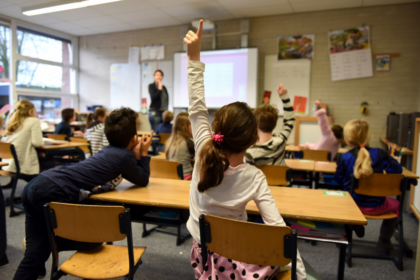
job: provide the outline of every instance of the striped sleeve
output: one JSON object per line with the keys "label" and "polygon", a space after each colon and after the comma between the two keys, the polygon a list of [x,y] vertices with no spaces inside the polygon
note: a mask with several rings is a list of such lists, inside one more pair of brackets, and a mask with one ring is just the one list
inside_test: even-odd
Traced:
{"label": "striped sleeve", "polygon": [[282,138],[284,142],[286,142],[290,135],[294,127],[295,121],[295,113],[289,97],[287,93],[285,95],[281,96],[281,97],[283,104],[284,112],[283,127],[280,133],[279,133],[275,135]]}

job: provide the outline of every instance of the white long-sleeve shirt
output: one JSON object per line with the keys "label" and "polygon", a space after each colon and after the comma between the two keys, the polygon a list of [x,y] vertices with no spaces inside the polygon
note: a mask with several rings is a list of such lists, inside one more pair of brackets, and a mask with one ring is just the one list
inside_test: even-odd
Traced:
{"label": "white long-sleeve shirt", "polygon": [[[191,124],[196,153],[195,159],[196,163],[191,183],[189,203],[190,203],[190,217],[187,223],[187,227],[193,238],[200,244],[199,217],[202,214],[206,215],[209,214],[238,220],[247,221],[246,205],[249,201],[254,200],[265,223],[269,225],[287,226],[279,213],[267,183],[265,175],[259,169],[246,163],[240,165],[236,167],[230,167],[225,171],[223,180],[220,185],[209,189],[202,193],[199,192],[197,187],[200,180],[200,175],[199,152],[206,141],[212,141],[212,136],[204,94],[204,77],[203,75],[205,64],[198,61],[188,61],[188,70],[189,116]],[[300,255],[298,252],[297,262],[298,280],[306,280],[306,272]]]}
{"label": "white long-sleeve shirt", "polygon": [[[13,134],[9,135],[2,139],[4,141],[13,144],[15,148],[20,167],[20,171],[22,174],[31,175],[39,174],[40,170],[39,162],[38,158],[38,154],[35,148],[41,147],[44,144],[42,134],[41,125],[39,119],[34,117],[27,117],[21,125]],[[2,168],[3,170],[11,172],[16,172],[16,165],[14,159],[4,159],[1,161],[9,163],[9,165]]]}

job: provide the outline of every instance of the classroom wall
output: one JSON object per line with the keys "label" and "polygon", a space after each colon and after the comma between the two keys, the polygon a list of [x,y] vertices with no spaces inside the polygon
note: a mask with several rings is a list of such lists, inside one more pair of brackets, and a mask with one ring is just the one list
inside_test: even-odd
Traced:
{"label": "classroom wall", "polygon": [[[390,111],[407,113],[420,110],[420,59],[418,51],[420,47],[420,22],[418,18],[420,11],[420,3],[380,6],[261,17],[250,19],[249,47],[259,47],[258,100],[262,100],[262,94],[264,90],[264,56],[276,53],[277,36],[299,34],[315,34],[315,56],[312,63],[310,95],[310,103],[319,98],[328,105],[335,121],[344,125],[349,119],[364,118],[370,122],[372,135],[371,146],[380,146],[379,137],[386,135],[386,116]],[[81,109],[90,104],[102,104],[109,107],[110,77],[110,64],[115,63],[126,63],[128,59],[128,47],[155,44],[165,44],[165,59],[171,59],[174,51],[183,51],[182,38],[186,30],[186,25],[89,36],[80,38],[80,103]],[[331,81],[327,36],[328,31],[362,26],[362,24],[369,25],[371,30],[372,53],[400,53],[400,57],[391,59],[391,72],[373,72],[375,77],[335,82]],[[218,30],[217,47],[221,49],[226,48],[236,48],[240,47],[239,20],[217,21]],[[360,112],[360,104],[364,101],[369,102],[369,115],[363,116]],[[202,49],[211,49],[211,36],[205,36],[202,43]],[[281,128],[281,120],[277,129]]]}

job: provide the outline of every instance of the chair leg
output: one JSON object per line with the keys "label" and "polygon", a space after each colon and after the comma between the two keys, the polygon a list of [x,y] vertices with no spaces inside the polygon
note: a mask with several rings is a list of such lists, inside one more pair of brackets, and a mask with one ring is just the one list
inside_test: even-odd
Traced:
{"label": "chair leg", "polygon": [[9,217],[14,217],[19,215],[23,213],[23,211],[15,211],[15,207],[20,208],[15,205],[15,193],[17,185],[18,180],[17,176],[12,178],[12,189],[11,194],[9,198],[10,202],[10,213]]}
{"label": "chair leg", "polygon": [[405,245],[403,234],[403,227],[402,220],[399,220],[398,225],[397,223],[398,237],[399,246],[398,255],[398,259],[396,260],[394,260],[394,262],[397,268],[401,271],[403,271],[403,257],[404,253]]}
{"label": "chair leg", "polygon": [[352,232],[353,232],[352,230],[349,237],[348,235],[348,242],[349,242],[347,247],[348,249],[346,259],[346,263],[349,268],[353,267],[352,266]]}

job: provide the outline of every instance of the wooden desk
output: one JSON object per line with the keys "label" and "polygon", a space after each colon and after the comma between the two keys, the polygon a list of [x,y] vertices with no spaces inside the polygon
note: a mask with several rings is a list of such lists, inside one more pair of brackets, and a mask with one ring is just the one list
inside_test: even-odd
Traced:
{"label": "wooden desk", "polygon": [[[388,146],[392,147],[393,148],[395,146],[398,152],[399,151],[400,151],[402,147],[398,145],[397,144],[390,141],[386,138],[385,137],[381,137],[380,140],[382,142]],[[413,155],[413,151],[407,148],[405,148],[404,155]]]}
{"label": "wooden desk", "polygon": [[[350,195],[346,192],[346,197],[325,196],[323,190],[302,189],[296,188],[270,187],[271,192],[281,215],[285,218],[311,220],[356,225],[366,225],[367,221],[359,209]],[[189,203],[190,181],[168,179],[150,178],[148,186],[140,188],[125,180],[120,184],[116,190],[91,196],[90,199],[94,200],[117,203],[160,207],[182,209],[189,209]],[[246,207],[248,213],[253,214],[259,214],[259,210],[252,200]]]}
{"label": "wooden desk", "polygon": [[150,135],[151,133],[151,131],[137,131],[137,133],[139,136],[146,135]]}
{"label": "wooden desk", "polygon": [[166,160],[166,155],[165,153],[159,152],[159,154],[155,156],[152,156],[151,159],[155,159]]}
{"label": "wooden desk", "polygon": [[67,142],[69,143],[57,144],[48,144],[46,143],[38,149],[45,150],[50,150],[61,149],[65,149],[79,147],[89,146],[91,144],[87,143],[71,142]]}
{"label": "wooden desk", "polygon": [[78,121],[74,121],[76,122],[72,122],[71,121],[70,126],[74,127],[85,126],[88,124],[86,122]]}
{"label": "wooden desk", "polygon": [[[299,148],[299,146],[286,146],[285,150],[288,152],[300,152],[302,149]],[[350,150],[344,148],[340,148],[338,151],[339,154],[345,153]]]}
{"label": "wooden desk", "polygon": [[285,159],[286,165],[290,168],[294,170],[305,171],[314,171],[315,163],[314,161],[310,160],[289,159]]}

